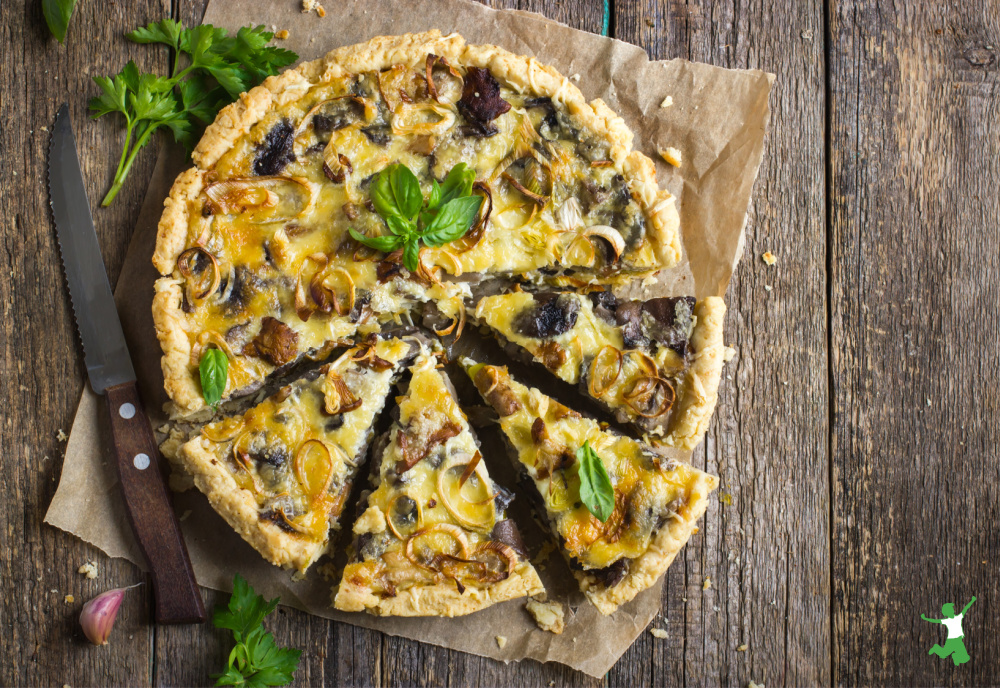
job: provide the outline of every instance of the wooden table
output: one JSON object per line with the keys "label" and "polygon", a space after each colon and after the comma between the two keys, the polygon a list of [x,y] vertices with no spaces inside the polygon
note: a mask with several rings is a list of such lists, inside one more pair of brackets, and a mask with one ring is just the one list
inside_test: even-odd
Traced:
{"label": "wooden table", "polygon": [[[721,477],[726,502],[712,505],[701,530],[668,572],[659,625],[670,634],[664,641],[645,633],[604,679],[610,686],[672,685],[985,684],[1000,677],[1000,457],[1000,310],[1000,5],[993,0],[730,2],[513,0],[495,5],[536,10],[575,26],[637,43],[655,58],[682,57],[728,67],[765,69],[778,75],[771,101],[772,125],[747,227],[746,253],[728,293],[728,340],[740,353],[728,367],[713,427],[695,462]],[[44,172],[49,126],[62,100],[72,103],[90,199],[100,199],[110,180],[122,135],[117,121],[83,124],[85,100],[96,91],[89,77],[116,72],[130,57],[143,69],[166,70],[167,53],[129,45],[121,34],[169,13],[188,24],[201,20],[203,0],[81,1],[64,47],[48,37],[38,2],[0,2],[0,193],[3,226],[0,256],[0,370],[2,481],[0,488],[0,684],[202,684],[225,663],[226,635],[210,628],[149,626],[149,589],[128,594],[111,645],[96,649],[85,642],[76,623],[81,603],[101,590],[142,580],[139,571],[41,523],[61,469],[60,427],[67,431],[85,378],[46,203]],[[269,624],[280,641],[306,650],[296,682],[339,684],[559,685],[599,683],[557,665],[503,664],[281,609]],[[99,233],[112,282],[120,269],[160,140],[143,152],[112,209],[99,211]],[[921,612],[937,618],[943,601],[964,602],[979,597],[964,623],[972,661],[959,668],[926,652],[943,638],[941,627],[920,621]],[[90,558],[99,561],[100,577],[88,582],[75,569]],[[772,268],[759,259],[766,250],[779,257]],[[226,597],[208,592],[210,606]]]}

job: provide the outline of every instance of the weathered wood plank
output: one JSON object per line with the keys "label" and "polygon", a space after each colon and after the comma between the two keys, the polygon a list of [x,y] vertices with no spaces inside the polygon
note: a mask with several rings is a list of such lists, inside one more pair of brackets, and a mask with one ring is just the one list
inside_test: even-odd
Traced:
{"label": "weathered wood plank", "polygon": [[[141,684],[150,681],[153,629],[148,624],[149,588],[130,590],[120,612],[113,646],[92,648],[79,630],[77,616],[84,602],[104,590],[142,581],[142,574],[131,565],[109,560],[92,548],[41,523],[60,474],[63,445],[55,438],[60,427],[68,431],[85,374],[73,325],[46,199],[45,172],[50,125],[61,102],[70,101],[88,191],[94,207],[107,189],[120,150],[121,130],[117,121],[88,122],[83,94],[96,91],[89,76],[117,71],[132,54],[142,69],[165,66],[166,59],[147,51],[133,51],[120,38],[122,32],[160,14],[156,1],[124,3],[80,3],[63,47],[49,36],[38,3],[0,2],[0,42],[2,46],[0,102],[0,195],[3,211],[0,259],[0,370],[0,398],[6,400],[0,431],[4,470],[0,518],[3,545],[0,549],[0,624],[0,683],[7,685],[72,684]],[[94,213],[112,283],[117,276],[156,152],[153,145],[137,161],[131,179],[112,208]],[[88,581],[76,569],[89,558],[99,561],[100,576]],[[63,602],[66,594],[73,594],[75,602]]]}
{"label": "weathered wood plank", "polygon": [[[660,626],[669,632],[666,641],[644,635],[609,675],[609,682],[622,685],[747,685],[750,680],[771,685],[821,685],[830,682],[829,565],[825,254],[823,2],[784,3],[647,0],[615,4],[614,36],[645,46],[655,59],[678,57],[734,68],[756,68],[779,74],[771,98],[771,129],[748,220],[745,257],[728,291],[727,341],[740,352],[727,368],[712,433],[694,457],[696,465],[721,476],[720,495],[730,495],[733,504],[712,503],[702,529],[667,573]],[[767,267],[759,257],[767,250],[779,256],[775,267]]]}
{"label": "weathered wood plank", "polygon": [[[833,400],[834,681],[838,684],[994,684],[1000,667],[1000,622],[995,611],[1000,589],[996,571],[1000,537],[997,529],[1000,465],[996,447],[1000,439],[998,317],[1000,253],[1000,142],[994,125],[1000,115],[1000,6],[987,0],[958,3],[894,3],[839,1],[830,6],[831,336]],[[939,619],[943,602],[954,602],[959,611],[973,594],[979,598],[964,624],[971,662],[959,668],[926,652],[944,639],[943,627],[922,622],[921,613]]]}

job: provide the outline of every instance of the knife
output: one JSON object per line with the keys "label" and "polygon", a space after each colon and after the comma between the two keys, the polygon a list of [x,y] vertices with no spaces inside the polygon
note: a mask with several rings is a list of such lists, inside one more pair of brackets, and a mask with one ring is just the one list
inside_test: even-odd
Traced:
{"label": "knife", "polygon": [[77,326],[84,348],[84,357],[91,386],[96,394],[104,394],[109,414],[116,466],[129,521],[152,575],[155,598],[155,620],[165,624],[204,622],[205,612],[176,515],[171,506],[159,466],[160,456],[150,423],[139,396],[136,379],[105,269],[84,184],[67,104],[63,104],[56,116],[49,149],[48,188],[57,237]]}

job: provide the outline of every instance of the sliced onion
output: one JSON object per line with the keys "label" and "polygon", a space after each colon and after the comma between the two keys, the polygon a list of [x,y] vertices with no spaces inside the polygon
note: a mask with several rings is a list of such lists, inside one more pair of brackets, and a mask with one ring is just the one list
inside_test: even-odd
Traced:
{"label": "sliced onion", "polygon": [[[555,472],[549,475],[548,487],[545,498],[546,505],[549,510],[556,512],[564,511],[572,506],[573,500],[571,496],[567,479],[563,472]],[[556,484],[557,479],[560,481],[561,485]]]}
{"label": "sliced onion", "polygon": [[315,536],[314,532],[309,528],[289,518],[283,507],[279,507],[275,510],[285,524],[290,528],[300,534],[311,537]]}
{"label": "sliced onion", "polygon": [[[354,395],[341,377],[332,367],[327,373],[324,387],[325,395],[325,410],[327,414],[332,415],[353,411],[362,405],[362,400]],[[335,402],[331,402],[332,395],[336,397]]]}
{"label": "sliced onion", "polygon": [[[494,496],[491,482],[482,463],[474,456],[468,463],[454,463],[438,471],[437,490],[441,503],[456,521],[467,528],[483,532],[491,532],[496,520]],[[467,483],[464,479],[467,473],[474,473],[486,494],[485,498],[475,502],[465,494],[464,488]],[[468,515],[466,505],[477,507],[486,507],[483,514]],[[455,475],[457,470],[461,470],[461,477]],[[453,486],[457,481],[457,491]]]}
{"label": "sliced onion", "polygon": [[441,94],[438,90],[433,79],[433,69],[435,65],[439,64],[444,66],[452,76],[458,79],[459,85],[458,93],[461,93],[461,88],[464,83],[464,79],[446,59],[440,56],[432,54],[428,54],[425,64],[426,79],[428,92],[434,100],[440,103],[446,103],[450,104],[457,101],[457,97],[454,101],[447,101],[442,99]]}
{"label": "sliced onion", "polygon": [[[305,493],[310,499],[313,504],[326,493],[334,475],[334,467],[332,454],[328,444],[314,438],[307,440],[301,444],[296,452],[293,463],[293,471]],[[310,460],[310,456],[316,455],[313,449],[319,449],[322,464],[317,464],[315,459]],[[318,467],[322,469],[316,473]]]}
{"label": "sliced onion", "polygon": [[202,435],[210,441],[214,443],[222,443],[230,441],[237,437],[243,429],[245,424],[245,419],[241,416],[233,416],[205,426],[202,431]]}
{"label": "sliced onion", "polygon": [[636,349],[630,349],[623,352],[624,358],[628,360],[633,358],[637,360],[640,367],[643,368],[648,376],[655,377],[659,375],[658,367],[654,360],[643,351]]}
{"label": "sliced onion", "polygon": [[263,494],[263,490],[259,482],[248,452],[242,448],[243,440],[250,435],[249,431],[239,436],[233,443],[232,451],[235,465],[242,468],[246,471],[251,481],[252,491],[259,495]]}
{"label": "sliced onion", "polygon": [[[265,215],[258,223],[268,223],[291,220],[302,215],[311,207],[313,196],[311,187],[307,181],[296,177],[273,176],[269,177],[235,178],[213,183],[206,187],[205,193],[209,200],[207,205],[214,214],[239,214],[249,210],[253,211],[252,216]],[[300,196],[298,201],[299,209],[289,208],[283,213],[277,211],[281,210],[282,201],[290,202],[291,194],[279,194],[274,190],[281,187],[292,189]],[[265,211],[274,208],[276,216],[266,216]]]}
{"label": "sliced onion", "polygon": [[432,328],[436,335],[441,336],[451,335],[454,331],[456,341],[460,338],[466,324],[467,316],[465,305],[463,300],[459,297],[458,301],[459,313],[458,317],[452,319],[450,325],[443,329]]}
{"label": "sliced onion", "polygon": [[351,361],[358,363],[379,372],[383,372],[394,367],[395,364],[378,356],[374,346],[369,345],[365,345],[355,349],[351,356]]}
{"label": "sliced onion", "polygon": [[[564,259],[568,260],[571,264],[576,265],[590,266],[594,264],[596,260],[596,250],[592,242],[586,236],[583,232],[577,232],[572,240],[568,245],[562,255]],[[587,257],[583,260],[574,260],[570,255],[578,244],[582,243],[585,248]]]}
{"label": "sliced onion", "polygon": [[194,345],[191,350],[190,361],[191,365],[196,367],[200,365],[201,356],[205,348],[210,345],[214,345],[224,352],[231,361],[236,355],[223,336],[214,330],[206,330],[199,334]]}
{"label": "sliced onion", "polygon": [[[456,118],[455,113],[448,108],[433,102],[427,103],[402,103],[393,111],[392,124],[393,133],[399,136],[408,135],[442,135],[450,129]],[[429,114],[437,119],[426,119]]]}
{"label": "sliced onion", "polygon": [[537,204],[544,206],[548,202],[548,197],[534,192],[525,187],[507,172],[502,172],[501,177],[505,180],[522,194]]}
{"label": "sliced onion", "polygon": [[622,353],[614,347],[606,344],[597,354],[592,361],[588,377],[588,391],[593,398],[600,398],[613,386],[621,374],[623,361]]}
{"label": "sliced onion", "polygon": [[337,152],[334,139],[332,139],[324,149],[324,157],[323,170],[324,174],[327,178],[335,183],[343,183],[348,175],[354,172],[353,165],[347,156],[341,153]]}
{"label": "sliced onion", "polygon": [[612,167],[615,163],[611,160],[597,160],[599,161],[594,161],[590,163],[590,167],[593,168],[608,167]]}
{"label": "sliced onion", "polygon": [[466,533],[459,527],[451,524],[439,523],[419,530],[407,537],[404,546],[404,554],[411,563],[425,570],[438,571],[430,565],[419,561],[413,550],[415,542],[418,538],[436,533],[442,533],[451,537],[458,548],[458,556],[463,559],[469,559],[469,545]]}
{"label": "sliced onion", "polygon": [[463,253],[471,249],[478,244],[483,235],[493,209],[493,200],[491,188],[487,183],[476,180],[473,185],[473,191],[477,190],[482,191],[486,202],[482,204],[479,216],[476,223],[470,229],[456,244],[460,253]]}
{"label": "sliced onion", "polygon": [[[625,392],[623,396],[625,402],[634,413],[645,418],[656,418],[670,410],[676,398],[676,394],[670,382],[662,378],[654,376],[644,376],[637,379],[629,391]],[[652,411],[648,410],[649,401],[658,397],[661,401],[658,406],[654,407]],[[662,395],[656,394],[659,389],[664,390]],[[640,409],[636,404],[642,404],[644,408]]]}
{"label": "sliced onion", "polygon": [[209,251],[199,246],[194,246],[184,251],[179,255],[176,263],[178,270],[187,281],[196,275],[191,268],[193,256],[202,255],[209,257],[212,273],[207,286],[197,294],[189,295],[189,299],[195,302],[202,301],[217,290],[221,281],[221,274],[217,258]]}
{"label": "sliced onion", "polygon": [[595,225],[587,228],[583,234],[589,238],[599,237],[607,241],[610,245],[614,254],[613,263],[618,261],[625,249],[625,242],[619,231],[607,225]]}
{"label": "sliced onion", "polygon": [[410,527],[419,530],[423,524],[423,518],[422,509],[419,502],[406,494],[399,494],[392,498],[387,506],[385,516],[388,525],[395,537],[402,541],[415,534],[411,533],[403,534],[403,529],[398,527],[395,522],[394,515],[396,514],[395,507],[398,501],[404,498],[412,501],[415,506],[416,514],[416,520]]}
{"label": "sliced onion", "polygon": [[379,91],[391,112],[396,110],[399,105],[405,102],[412,102],[416,91],[416,84],[417,75],[404,64],[396,64],[386,70],[380,72],[378,76]]}
{"label": "sliced onion", "polygon": [[473,559],[477,559],[484,554],[489,555],[496,555],[500,560],[506,564],[506,571],[502,574],[504,578],[510,575],[518,565],[519,557],[512,547],[504,543],[497,541],[489,541],[478,544],[473,554]]}
{"label": "sliced onion", "polygon": [[296,312],[299,318],[305,322],[307,322],[316,308],[308,304],[305,290],[302,278],[303,271],[307,262],[312,262],[316,263],[319,269],[317,273],[328,264],[328,257],[322,253],[315,253],[305,257],[299,267],[296,279],[295,298],[294,303]]}
{"label": "sliced onion", "polygon": [[[352,276],[343,268],[336,268],[328,271],[328,267],[316,273],[310,283],[310,293],[318,308],[322,312],[327,313],[334,311],[340,316],[344,316],[350,313],[356,302],[356,288]],[[347,305],[342,305],[335,289],[328,288],[325,283],[327,278],[336,275],[341,275],[347,284]]]}
{"label": "sliced onion", "polygon": [[565,230],[570,231],[578,228],[583,225],[583,214],[577,197],[571,197],[564,202],[559,208],[556,214],[559,225]]}

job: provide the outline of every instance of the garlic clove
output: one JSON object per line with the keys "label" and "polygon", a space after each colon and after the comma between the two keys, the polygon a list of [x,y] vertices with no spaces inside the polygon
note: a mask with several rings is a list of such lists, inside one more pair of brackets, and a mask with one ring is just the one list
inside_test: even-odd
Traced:
{"label": "garlic clove", "polygon": [[120,588],[107,591],[88,601],[84,606],[80,615],[80,623],[86,637],[95,645],[106,645],[125,593],[129,588]]}

